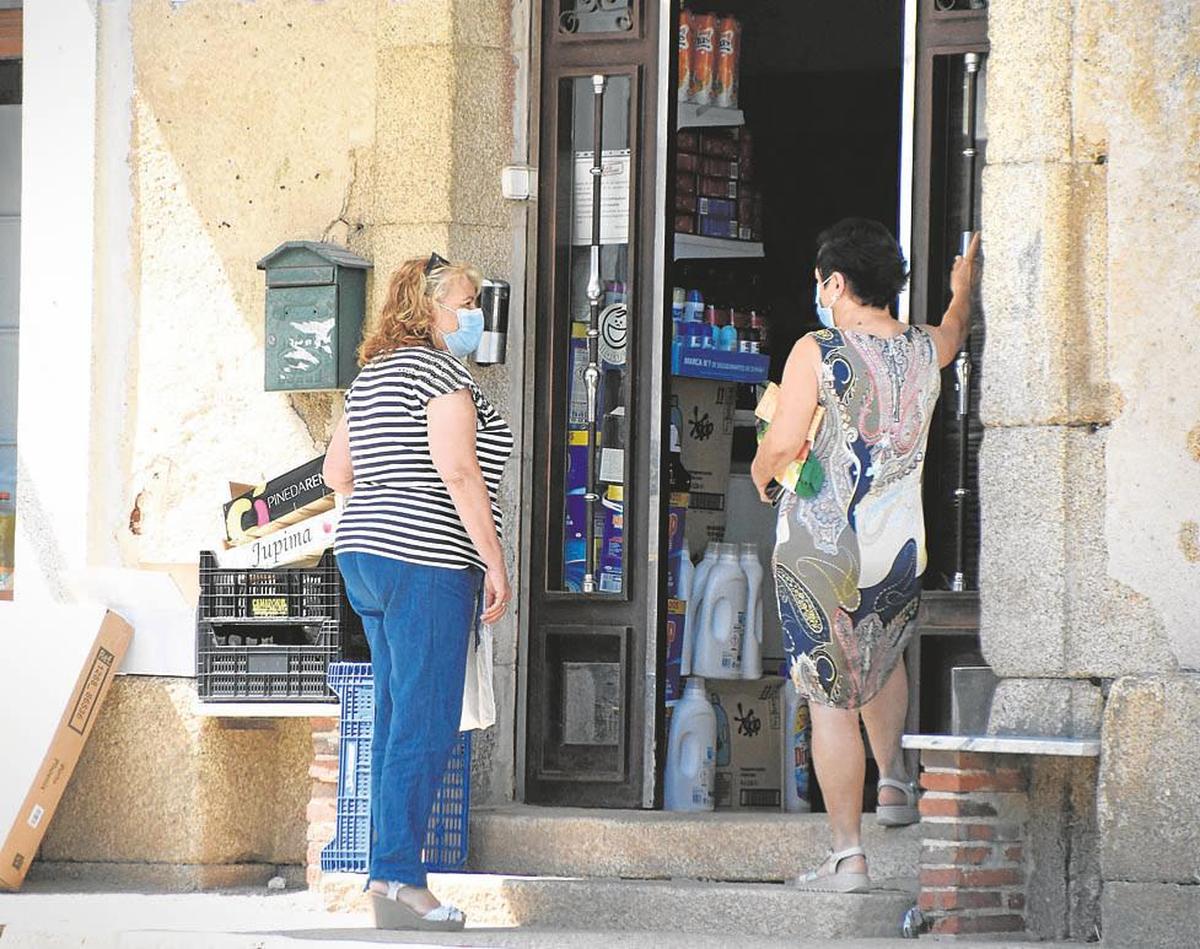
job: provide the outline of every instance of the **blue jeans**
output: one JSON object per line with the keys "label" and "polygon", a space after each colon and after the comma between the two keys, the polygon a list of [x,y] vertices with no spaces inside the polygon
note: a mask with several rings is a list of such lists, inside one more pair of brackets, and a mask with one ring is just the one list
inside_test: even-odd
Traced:
{"label": "blue jeans", "polygon": [[421,857],[429,816],[457,735],[461,714],[468,638],[475,624],[483,573],[476,568],[459,569],[425,566],[365,553],[349,552],[336,557],[350,603],[361,617],[372,656],[375,704],[371,770],[371,838],[368,879],[400,882],[412,886],[426,886],[426,873]]}

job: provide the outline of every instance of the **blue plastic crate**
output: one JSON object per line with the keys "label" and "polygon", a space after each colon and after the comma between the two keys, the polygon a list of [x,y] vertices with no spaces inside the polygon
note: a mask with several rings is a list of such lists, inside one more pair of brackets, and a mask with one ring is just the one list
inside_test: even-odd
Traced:
{"label": "blue plastic crate", "polygon": [[[341,701],[339,733],[339,765],[334,839],[321,851],[321,870],[327,872],[367,872],[371,830],[370,807],[370,782],[374,703],[373,675],[370,663],[335,662],[329,665],[328,684]],[[462,869],[467,859],[469,807],[470,732],[462,732],[454,745],[430,817],[422,858],[428,871],[441,872]]]}

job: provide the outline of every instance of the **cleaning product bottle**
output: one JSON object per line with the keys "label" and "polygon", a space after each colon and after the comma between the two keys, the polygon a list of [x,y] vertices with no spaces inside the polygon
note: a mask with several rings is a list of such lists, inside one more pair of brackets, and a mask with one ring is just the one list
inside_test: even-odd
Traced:
{"label": "cleaning product bottle", "polygon": [[723,310],[725,320],[718,330],[718,349],[728,352],[736,352],[738,348],[738,336],[737,329],[733,322],[733,310]]}
{"label": "cleaning product bottle", "polygon": [[754,543],[741,543],[739,561],[747,582],[747,595],[744,636],[741,654],[741,678],[746,679],[759,679],[762,672],[763,612],[762,591],[764,572],[759,558],[758,545]]}
{"label": "cleaning product bottle", "polygon": [[719,560],[709,573],[703,593],[694,648],[692,667],[696,674],[719,679],[741,678],[741,650],[745,627],[745,615],[748,587],[745,575],[739,563],[737,545],[722,542],[719,546]]}
{"label": "cleaning product bottle", "polygon": [[808,704],[788,675],[786,662],[781,672],[786,680],[783,687],[784,707],[783,752],[783,774],[785,810],[790,813],[802,813],[811,811],[809,796],[809,754],[811,730]]}
{"label": "cleaning product bottle", "polygon": [[703,679],[689,678],[682,699],[672,712],[664,788],[664,808],[670,811],[713,811],[717,731],[716,716],[708,697]]}
{"label": "cleaning product bottle", "polygon": [[700,290],[696,289],[692,289],[687,291],[684,307],[684,321],[703,322],[704,306],[704,299]]}
{"label": "cleaning product bottle", "polygon": [[669,431],[670,436],[668,478],[669,497],[668,514],[669,525],[668,540],[668,597],[686,599],[679,591],[679,566],[686,557],[686,515],[690,501],[691,475],[683,465],[681,455],[680,429],[672,416]]}
{"label": "cleaning product bottle", "polygon": [[709,573],[716,564],[719,554],[718,545],[710,542],[706,547],[703,558],[693,573],[685,614],[684,638],[682,648],[681,674],[685,676],[690,675],[692,671],[696,640],[698,635],[699,613]]}
{"label": "cleaning product bottle", "polygon": [[719,693],[714,690],[710,690],[709,699],[714,711],[716,719],[716,766],[719,768],[731,766],[731,739],[729,723],[729,717],[721,702]]}

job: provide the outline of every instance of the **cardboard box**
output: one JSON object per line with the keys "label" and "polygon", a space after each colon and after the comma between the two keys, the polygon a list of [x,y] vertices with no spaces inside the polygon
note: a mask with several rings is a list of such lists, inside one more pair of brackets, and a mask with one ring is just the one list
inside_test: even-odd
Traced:
{"label": "cardboard box", "polygon": [[692,478],[685,534],[689,550],[693,558],[701,555],[707,543],[723,539],[725,523],[725,494],[729,480],[737,391],[737,384],[707,379],[673,377],[671,381],[672,416],[678,410],[681,423],[681,462]]}
{"label": "cardboard box", "polygon": [[244,485],[231,485],[232,499],[223,506],[227,540],[234,544],[242,543],[330,509],[334,504],[333,492],[325,483],[322,476],[323,455],[282,475],[254,486]]}
{"label": "cardboard box", "polygon": [[334,505],[328,510],[246,543],[214,551],[218,566],[222,568],[269,569],[284,566],[312,566],[319,562],[321,556],[334,542],[337,524],[343,507],[335,498]]}
{"label": "cardboard box", "polygon": [[783,739],[783,678],[770,676],[757,680],[705,680],[717,717],[718,744],[716,765],[715,800],[717,809],[783,810],[782,765],[780,751]]}
{"label": "cardboard box", "polygon": [[11,827],[7,828],[0,854],[0,887],[14,890],[20,887],[54,814],[96,720],[112,682],[132,639],[132,627],[115,613],[105,612],[103,616],[55,731]]}

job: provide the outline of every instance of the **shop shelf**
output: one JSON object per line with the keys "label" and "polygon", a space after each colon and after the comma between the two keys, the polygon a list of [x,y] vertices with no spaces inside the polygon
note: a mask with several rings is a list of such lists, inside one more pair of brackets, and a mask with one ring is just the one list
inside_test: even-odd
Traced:
{"label": "shop shelf", "polygon": [[759,241],[745,241],[688,234],[676,233],[674,237],[674,259],[721,259],[744,258],[761,258],[765,256],[764,245]]}
{"label": "shop shelf", "polygon": [[[334,839],[321,851],[321,867],[324,872],[366,873],[371,832],[370,805],[370,781],[374,711],[372,670],[369,663],[336,662],[329,667],[328,685],[342,703],[339,730],[339,765]],[[469,813],[470,732],[462,732],[455,743],[435,799],[421,856],[427,869],[435,873],[461,869],[466,863]]]}
{"label": "shop shelf", "polygon": [[200,553],[200,593],[197,611],[197,691],[200,702],[336,702],[325,681],[329,664],[345,657],[367,655],[360,622],[347,600],[332,552],[327,552],[316,566],[309,568],[292,567],[264,570],[219,568],[212,551]]}
{"label": "shop shelf", "polygon": [[770,360],[767,354],[739,353],[708,349],[684,349],[679,352],[678,366],[672,374],[679,376],[749,384],[767,382]]}
{"label": "shop shelf", "polygon": [[741,126],[745,124],[744,112],[740,109],[698,104],[687,102],[679,102],[677,114],[677,128]]}

